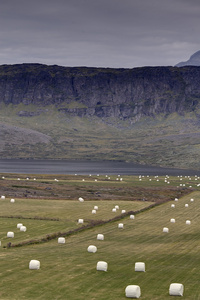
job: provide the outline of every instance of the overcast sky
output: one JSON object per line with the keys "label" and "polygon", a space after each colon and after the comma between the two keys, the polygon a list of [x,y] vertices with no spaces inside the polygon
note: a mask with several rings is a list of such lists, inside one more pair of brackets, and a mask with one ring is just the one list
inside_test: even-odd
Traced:
{"label": "overcast sky", "polygon": [[124,68],[129,68],[145,66],[174,65],[179,62],[188,60],[191,55],[200,49],[200,0],[194,0],[36,0],[32,1],[26,0],[0,0],[0,64],[31,63],[42,63],[50,65],[55,64],[65,66],[84,66]]}

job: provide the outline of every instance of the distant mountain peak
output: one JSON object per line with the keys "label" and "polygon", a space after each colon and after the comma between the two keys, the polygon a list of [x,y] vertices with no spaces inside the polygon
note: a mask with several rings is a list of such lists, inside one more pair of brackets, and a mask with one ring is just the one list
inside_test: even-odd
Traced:
{"label": "distant mountain peak", "polygon": [[196,52],[189,58],[190,59],[184,62],[181,62],[175,65],[176,67],[180,67],[188,65],[196,66],[200,66],[200,50]]}

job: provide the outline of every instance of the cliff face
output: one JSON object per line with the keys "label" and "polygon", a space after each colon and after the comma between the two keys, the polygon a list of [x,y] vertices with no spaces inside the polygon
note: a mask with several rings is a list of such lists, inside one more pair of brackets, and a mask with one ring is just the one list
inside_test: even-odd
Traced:
{"label": "cliff face", "polygon": [[[39,106],[38,114],[44,110],[47,105],[55,105],[59,110],[72,115],[83,116],[97,116],[101,118],[110,117],[118,117],[123,119],[132,118],[136,120],[142,116],[152,116],[159,113],[169,114],[175,112],[181,114],[185,111],[192,111],[198,106],[200,99],[200,67],[194,67],[190,66],[181,68],[175,67],[148,67],[129,69],[118,69],[75,67],[75,68],[56,66],[49,66],[38,64],[22,64],[20,65],[4,65],[0,66],[0,102],[7,104],[18,104],[22,103],[26,105],[33,104]],[[18,115],[25,116],[32,116],[32,112],[21,111]]]}

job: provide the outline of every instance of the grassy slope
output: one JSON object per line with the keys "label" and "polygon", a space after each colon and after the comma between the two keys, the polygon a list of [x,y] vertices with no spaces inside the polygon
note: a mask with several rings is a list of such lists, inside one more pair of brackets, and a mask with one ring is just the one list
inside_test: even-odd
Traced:
{"label": "grassy slope", "polygon": [[58,112],[53,106],[46,107],[47,111],[43,112],[40,116],[28,117],[20,117],[16,114],[21,110],[30,111],[36,111],[41,108],[31,106],[26,106],[21,104],[17,106],[1,106],[0,115],[1,136],[0,149],[0,153],[1,157],[31,158],[49,158],[72,159],[113,160],[124,160],[139,163],[185,168],[199,168],[200,164],[199,155],[199,151],[200,145],[199,141],[200,129],[197,112],[181,116],[174,114],[166,117],[160,116],[156,118],[144,118],[134,124],[127,120],[127,121],[112,119],[101,120],[97,118],[93,118],[89,119],[85,118],[72,117]]}
{"label": "grassy slope", "polygon": [[[8,218],[0,218],[0,233],[2,244],[0,251],[1,262],[0,283],[0,299],[39,299],[46,300],[65,299],[76,300],[93,299],[98,300],[125,299],[125,287],[129,284],[136,284],[140,286],[142,291],[142,299],[174,299],[167,294],[170,283],[175,282],[183,283],[185,288],[184,299],[199,299],[200,295],[198,272],[198,266],[200,262],[199,251],[199,233],[200,229],[199,218],[200,209],[199,202],[199,178],[186,178],[170,177],[170,186],[177,186],[181,184],[180,190],[184,189],[183,184],[193,186],[196,190],[189,195],[182,197],[178,202],[170,201],[145,212],[136,215],[135,220],[130,220],[128,216],[121,220],[124,224],[124,230],[117,229],[118,221],[107,224],[78,233],[67,238],[65,245],[58,245],[57,239],[41,244],[8,249],[3,247],[8,241],[15,242],[42,236],[55,231],[77,228],[77,218],[107,219],[114,216],[110,209],[118,204],[120,209],[135,210],[150,204],[148,202],[138,201],[122,201],[118,200],[108,201],[86,201],[82,203],[70,200],[16,199],[16,203],[10,203],[9,198],[0,201],[1,215],[21,215],[25,217],[58,217],[60,221]],[[149,178],[145,177],[140,181],[136,178],[130,178],[131,183],[140,187],[148,185],[160,187],[166,185],[162,179],[153,178],[149,183]],[[30,259],[38,259],[41,263],[41,269],[37,271],[27,269]],[[146,265],[146,273],[139,273],[134,271],[134,265],[135,261],[144,261]],[[96,271],[96,265],[99,260],[104,260],[108,262],[108,273]],[[21,234],[16,227],[17,222],[23,222],[27,227],[27,232]],[[96,254],[87,253],[87,247],[91,244],[97,245],[98,250]],[[7,231],[15,231],[15,239],[9,239],[5,236]],[[102,233],[106,236],[104,241],[96,241],[97,233]],[[90,213],[94,205],[98,205],[99,209],[95,216]],[[162,233],[163,227],[169,227],[169,234]],[[176,218],[176,224],[170,223],[170,218]],[[184,224],[187,219],[191,220],[191,225]],[[175,203],[176,207],[171,209],[171,203]],[[185,209],[185,203],[189,203],[189,207]],[[194,202],[190,202],[190,198],[194,198]]]}

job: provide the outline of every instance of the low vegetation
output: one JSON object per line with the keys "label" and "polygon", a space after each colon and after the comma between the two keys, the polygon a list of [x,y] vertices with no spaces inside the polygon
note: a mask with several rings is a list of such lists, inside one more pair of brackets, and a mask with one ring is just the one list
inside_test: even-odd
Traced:
{"label": "low vegetation", "polygon": [[[198,280],[198,266],[200,262],[198,250],[200,225],[199,220],[200,207],[199,202],[200,193],[199,186],[199,177],[146,177],[125,176],[122,181],[118,180],[113,176],[109,181],[103,176],[98,176],[98,181],[94,181],[95,176],[57,176],[57,182],[53,176],[43,175],[37,176],[31,175],[28,181],[25,175],[1,174],[1,194],[5,195],[5,199],[0,199],[0,238],[1,242],[0,255],[1,259],[0,286],[0,299],[24,299],[59,300],[63,299],[78,300],[93,299],[100,300],[125,299],[125,287],[130,284],[135,284],[141,287],[142,299],[174,299],[168,292],[170,283],[176,282],[184,284],[184,299],[198,299],[200,295]],[[134,264],[139,261],[146,262],[146,272],[134,272]],[[29,270],[28,266],[31,259],[40,260],[41,266],[39,270]],[[108,265],[108,272],[96,271],[97,261],[106,261]],[[39,197],[49,185],[55,195],[49,198],[47,193]],[[94,245],[98,248],[96,253],[88,253],[86,248],[90,245]],[[27,228],[27,232],[21,232],[17,227],[17,223],[23,223]],[[64,235],[66,239],[66,244],[58,244],[57,237]],[[28,189],[31,193],[20,197],[21,190]],[[14,232],[14,238],[7,238],[6,234],[9,230]],[[104,234],[104,241],[100,241],[96,238],[98,233]],[[98,206],[97,214],[92,214],[93,206]],[[84,225],[78,224],[78,218],[84,218]],[[91,190],[100,195],[92,199]],[[120,206],[116,213],[111,211],[116,205]],[[118,229],[118,223],[124,223],[124,229]],[[169,227],[169,233],[163,233],[163,227]],[[129,214],[135,214],[134,221],[129,218]],[[83,197],[85,202],[78,201],[78,197]],[[11,197],[16,199],[14,203],[9,202]],[[176,219],[175,223],[170,222],[171,217]],[[186,226],[186,220],[190,220],[191,224]],[[143,197],[138,197],[140,189]],[[109,186],[109,193],[104,192]],[[127,210],[123,215],[121,209]],[[179,198],[175,203],[174,198]],[[172,202],[176,207],[171,207]]]}

